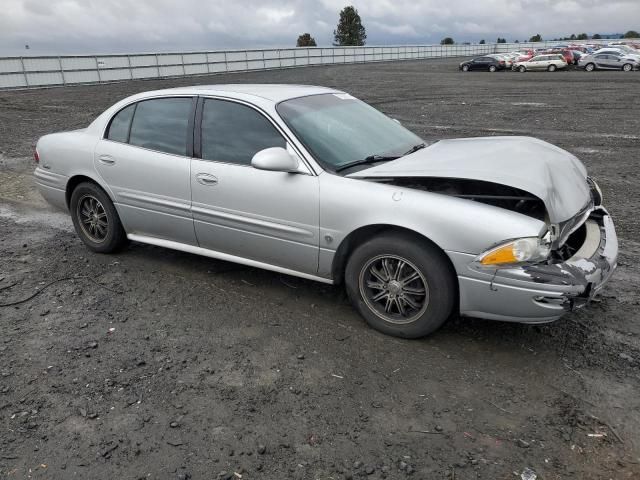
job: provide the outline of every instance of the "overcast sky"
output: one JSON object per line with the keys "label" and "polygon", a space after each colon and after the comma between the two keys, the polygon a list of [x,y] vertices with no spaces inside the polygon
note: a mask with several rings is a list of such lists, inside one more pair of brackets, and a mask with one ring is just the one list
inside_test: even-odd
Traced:
{"label": "overcast sky", "polygon": [[135,52],[188,50],[283,46],[294,46],[298,34],[309,31],[320,46],[331,44],[340,9],[351,2],[358,9],[367,32],[369,45],[436,43],[446,36],[451,36],[457,41],[494,41],[499,35],[509,41],[528,38],[536,32],[549,39],[574,33],[610,33],[640,30],[640,0],[354,0],[167,0],[0,0],[0,55]]}

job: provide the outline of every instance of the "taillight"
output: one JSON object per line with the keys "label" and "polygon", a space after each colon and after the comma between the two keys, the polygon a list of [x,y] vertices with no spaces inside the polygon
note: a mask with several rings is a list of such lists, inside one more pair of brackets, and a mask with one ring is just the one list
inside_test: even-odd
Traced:
{"label": "taillight", "polygon": [[34,159],[36,164],[39,164],[40,159],[39,154],[36,148],[34,148]]}

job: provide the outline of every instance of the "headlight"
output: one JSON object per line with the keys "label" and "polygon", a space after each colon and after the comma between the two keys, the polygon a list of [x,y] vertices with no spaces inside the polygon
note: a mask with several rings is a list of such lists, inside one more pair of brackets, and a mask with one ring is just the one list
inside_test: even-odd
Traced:
{"label": "headlight", "polygon": [[477,260],[480,264],[486,266],[512,264],[524,262],[532,262],[544,260],[548,257],[550,250],[549,236],[548,235],[543,238],[534,237],[530,237],[513,240],[492,249],[480,255]]}

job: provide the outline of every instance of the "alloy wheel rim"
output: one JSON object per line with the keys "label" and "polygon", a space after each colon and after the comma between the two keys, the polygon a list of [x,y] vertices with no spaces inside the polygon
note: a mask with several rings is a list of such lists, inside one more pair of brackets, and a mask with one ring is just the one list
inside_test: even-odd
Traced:
{"label": "alloy wheel rim", "polygon": [[91,195],[85,195],[78,200],[77,209],[77,215],[81,229],[86,236],[92,241],[96,243],[103,243],[107,237],[109,224],[107,215],[103,205],[98,199]]}
{"label": "alloy wheel rim", "polygon": [[362,297],[371,311],[386,322],[400,325],[412,323],[423,315],[429,304],[429,288],[425,277],[416,266],[406,259],[396,255],[384,254],[370,259],[361,270],[359,278],[359,288]]}

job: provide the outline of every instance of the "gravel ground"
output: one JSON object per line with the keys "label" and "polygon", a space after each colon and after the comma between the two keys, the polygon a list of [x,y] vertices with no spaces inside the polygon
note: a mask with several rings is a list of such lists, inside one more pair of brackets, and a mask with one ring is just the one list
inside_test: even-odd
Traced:
{"label": "gravel ground", "polygon": [[[527,467],[541,479],[640,479],[640,320],[638,290],[640,285],[639,160],[640,121],[637,112],[640,78],[639,72],[460,73],[454,60],[325,67],[30,91],[0,92],[0,305],[41,293],[29,301],[0,309],[0,475],[10,478],[96,479],[341,478],[526,479]],[[344,89],[397,118],[427,140],[479,135],[526,134],[546,139],[580,156],[603,189],[605,201],[617,224],[621,246],[620,268],[599,301],[548,326],[528,326],[471,319],[452,320],[434,336],[419,341],[403,341],[372,332],[350,307],[341,289],[246,267],[138,244],[112,256],[90,254],[74,233],[67,215],[50,210],[32,187],[31,148],[41,134],[86,126],[98,113],[122,97],[145,90],[193,83],[313,83]]]}

